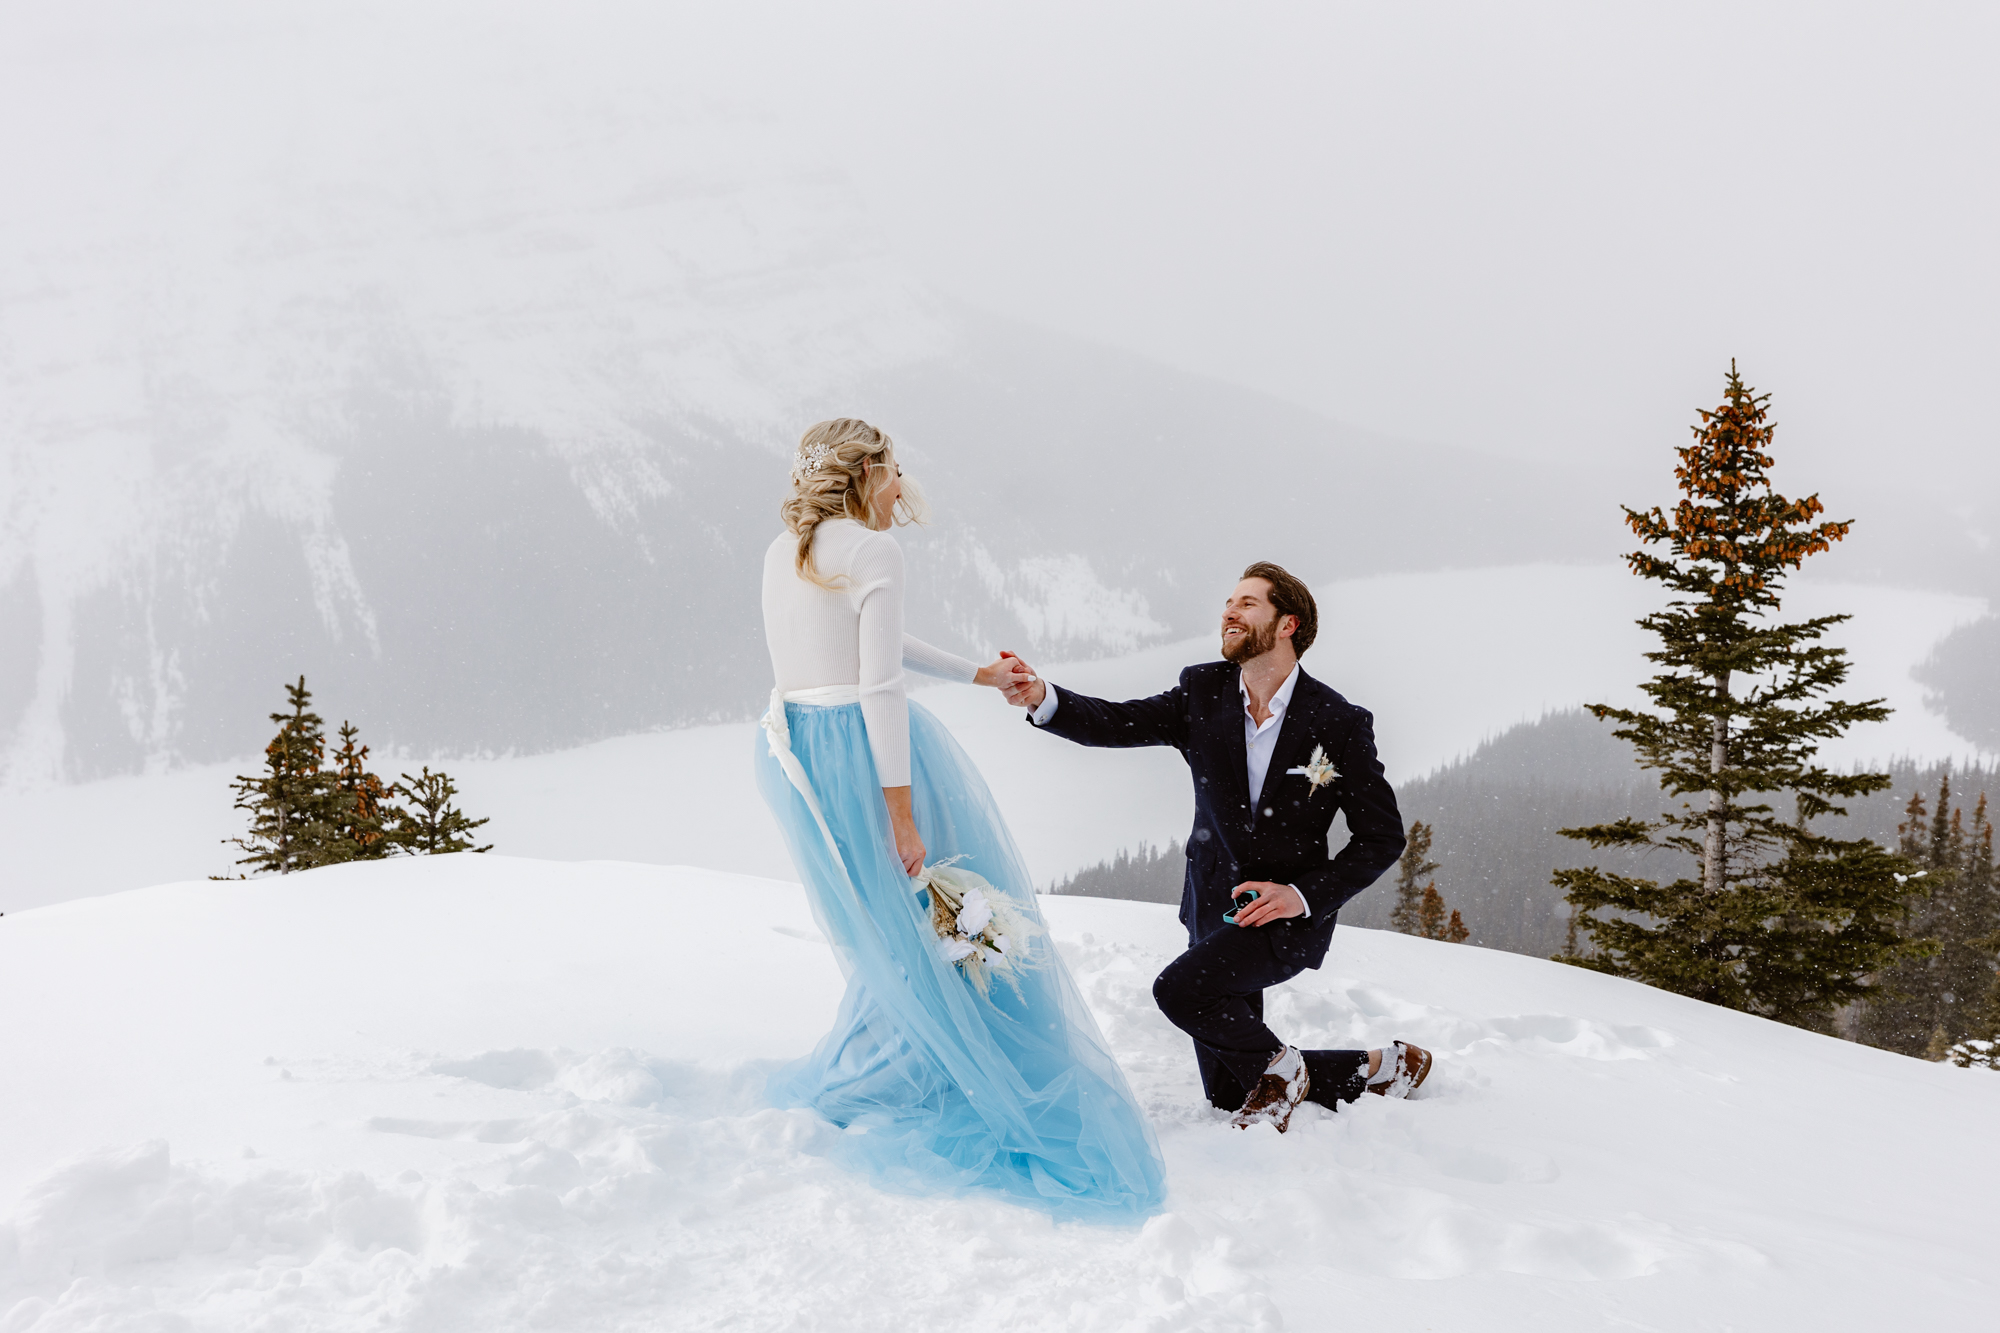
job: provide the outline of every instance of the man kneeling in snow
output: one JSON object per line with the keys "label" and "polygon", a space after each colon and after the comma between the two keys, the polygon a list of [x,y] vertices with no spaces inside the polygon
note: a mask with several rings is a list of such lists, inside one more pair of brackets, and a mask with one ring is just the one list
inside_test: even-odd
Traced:
{"label": "man kneeling in snow", "polygon": [[[1179,918],[1189,931],[1189,949],[1163,971],[1154,986],[1155,999],[1168,1018],[1193,1038],[1205,1092],[1239,1127],[1269,1122],[1282,1132],[1302,1099],[1334,1107],[1367,1091],[1405,1098],[1423,1082],[1433,1061],[1429,1052],[1399,1040],[1378,1050],[1299,1050],[1283,1042],[1263,1022],[1263,991],[1324,962],[1339,908],[1395,864],[1405,845],[1401,816],[1376,754],[1371,715],[1303,671],[1298,661],[1317,635],[1317,608],[1306,586],[1275,563],[1250,565],[1225,604],[1221,624],[1221,661],[1187,667],[1174,688],[1150,698],[1115,704],[1049,685],[1034,675],[1007,694],[1038,728],[1084,745],[1111,747],[1168,745],[1182,753],[1194,780],[1196,809]],[[1330,825],[1337,810],[1345,813],[1351,838],[1336,857],[1326,855]]]}

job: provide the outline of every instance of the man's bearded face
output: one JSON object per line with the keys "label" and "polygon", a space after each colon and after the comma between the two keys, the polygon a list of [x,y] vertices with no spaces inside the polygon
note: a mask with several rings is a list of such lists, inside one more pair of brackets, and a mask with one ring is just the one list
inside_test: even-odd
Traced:
{"label": "man's bearded face", "polygon": [[1266,607],[1261,610],[1261,618],[1252,619],[1260,613],[1231,611],[1225,614],[1222,630],[1221,653],[1225,660],[1239,665],[1271,651],[1277,643],[1279,617],[1273,608]]}

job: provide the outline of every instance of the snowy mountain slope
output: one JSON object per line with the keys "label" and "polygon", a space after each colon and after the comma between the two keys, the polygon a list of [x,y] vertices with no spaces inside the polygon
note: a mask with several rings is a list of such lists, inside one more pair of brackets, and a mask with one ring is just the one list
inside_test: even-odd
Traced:
{"label": "snowy mountain slope", "polygon": [[[349,665],[407,708],[404,733],[458,746],[536,744],[601,732],[606,702],[567,707],[547,688],[546,641],[568,643],[566,684],[604,695],[618,682],[578,678],[611,636],[629,658],[660,661],[654,636],[615,637],[713,578],[714,523],[689,510],[714,502],[679,474],[708,468],[719,445],[777,456],[808,401],[937,345],[944,327],[871,240],[848,185],[802,161],[769,126],[618,91],[578,102],[532,84],[520,105],[405,86],[361,109],[323,87],[267,87],[226,47],[46,71],[132,100],[149,90],[175,111],[92,147],[98,172],[79,188],[57,163],[42,173],[35,208],[9,211],[0,339],[0,584],[9,587],[14,690],[33,657],[33,691],[0,700],[17,776],[128,770],[149,758],[213,756],[232,734],[221,704],[284,665],[333,676]],[[240,96],[269,94],[262,117],[186,93],[206,73]],[[498,647],[514,670],[465,675]],[[154,156],[186,164],[164,181],[143,170]],[[109,207],[104,190],[135,191],[146,206]],[[659,564],[674,572],[639,591],[627,586]],[[473,712],[490,720],[477,735],[452,725]],[[702,716],[707,700],[652,716]],[[425,669],[454,682],[455,705]]]}
{"label": "snowy mountain slope", "polygon": [[[544,749],[639,729],[742,716],[756,699],[763,658],[744,615],[794,439],[813,419],[863,413],[893,430],[939,502],[925,591],[943,633],[1083,657],[1193,633],[1218,577],[1269,554],[1319,575],[1580,553],[1536,470],[1365,436],[1263,397],[955,309],[925,292],[889,251],[870,206],[800,124],[684,88],[665,72],[687,52],[605,51],[554,23],[461,24],[442,14],[394,19],[396,38],[303,16],[232,13],[169,24],[135,15],[124,39],[22,17],[0,58],[0,157],[21,204],[0,214],[0,780],[15,787],[224,758],[256,744],[266,692],[301,673],[355,701],[381,741],[462,752]],[[51,108],[80,109],[49,134]]]}
{"label": "snowy mountain slope", "polygon": [[[1595,700],[1632,702],[1646,637],[1630,623],[1650,605],[1644,585],[1617,567],[1532,566],[1339,580],[1319,587],[1326,623],[1307,667],[1374,712],[1381,754],[1393,782],[1429,773],[1518,722]],[[493,818],[487,832],[503,852],[559,860],[602,859],[697,865],[779,878],[793,873],[749,779],[748,756],[759,735],[750,722],[630,735],[548,754],[450,761],[468,810]],[[227,784],[250,759],[148,775],[0,793],[0,912],[226,870],[234,853],[220,843],[243,828]],[[1192,807],[1184,765],[1170,751],[1088,751],[1035,735],[991,692],[936,685],[914,696],[943,719],[981,765],[1040,884],[1046,884],[1144,840],[1159,845],[1186,834]],[[1793,597],[1800,615],[1852,611],[1857,618],[1836,634],[1854,655],[1853,697],[1885,697],[1896,710],[1889,722],[1862,728],[1828,755],[1839,766],[1897,755],[1964,759],[1970,750],[1929,711],[1910,671],[1932,643],[1981,609],[1977,599],[1862,586],[1803,583]],[[1168,688],[1183,666],[1214,654],[1207,634],[1090,662],[1036,661],[1054,680],[1097,695],[1124,699]],[[319,699],[330,718],[354,716],[374,735],[374,718],[348,693],[328,689]],[[1472,655],[1433,646],[1450,637],[1480,646]],[[378,770],[391,775],[415,764],[382,756]],[[256,694],[265,709],[282,702],[274,688]],[[984,641],[985,652],[1017,643]]]}
{"label": "snowy mountain slope", "polygon": [[[81,494],[10,520],[38,554],[16,561],[0,604],[10,619],[10,667],[0,671],[17,783],[41,776],[85,777],[239,753],[263,727],[258,698],[300,673],[374,719],[377,739],[429,750],[543,749],[630,730],[743,715],[755,701],[766,666],[754,626],[755,575],[782,490],[782,448],[805,420],[862,411],[903,438],[913,474],[928,484],[938,523],[909,537],[927,631],[962,647],[999,641],[1042,654],[1116,653],[1199,629],[1220,586],[1252,558],[1279,558],[1308,573],[1340,574],[1575,553],[1565,534],[1514,520],[1534,511],[1530,483],[1468,456],[1359,437],[1254,395],[1169,374],[1128,358],[962,322],[963,356],[917,361],[879,382],[863,381],[752,433],[697,416],[632,416],[637,443],[582,466],[539,429],[455,422],[441,381],[356,386],[333,400],[298,405],[344,419],[310,446],[167,466],[143,451],[131,470],[152,499],[132,528],[83,522]],[[1439,525],[1414,527],[1397,497],[1434,473],[1473,478],[1491,476],[1442,498]],[[1289,484],[1270,494],[1213,449],[1226,435]],[[125,465],[98,461],[54,485],[86,490]],[[76,541],[108,543],[108,551],[62,551]]]}
{"label": "snowy mountain slope", "polygon": [[841,980],[795,885],[697,870],[458,857],[308,873],[280,884],[176,884],[0,920],[0,1005],[21,1020],[0,1029],[10,1086],[0,1158],[0,1318],[10,1333],[101,1327],[487,1329],[764,1328],[1311,1329],[1384,1302],[1419,1327],[1503,1329],[1977,1327],[1993,1299],[1987,1216],[2000,1171],[1984,1148],[2000,1097],[1991,1073],[1925,1065],[1534,960],[1343,928],[1328,965],[1273,994],[1274,1021],[1312,1043],[1362,1045],[1401,1035],[1436,1048],[1442,1064],[1420,1100],[1308,1113],[1290,1135],[1232,1132],[1201,1107],[1186,1044],[1153,1010],[1147,986],[1179,935],[1168,908],[1051,899],[1056,937],[1159,1132],[1171,1175],[1168,1212],[1135,1232],[1062,1227],[1000,1203],[885,1196],[827,1163],[828,1127],[757,1103],[763,1071],[806,1048],[829,1020]]}

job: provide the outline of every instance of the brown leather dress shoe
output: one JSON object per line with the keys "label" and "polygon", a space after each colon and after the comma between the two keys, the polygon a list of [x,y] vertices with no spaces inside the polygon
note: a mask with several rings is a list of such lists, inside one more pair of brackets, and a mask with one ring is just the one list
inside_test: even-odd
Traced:
{"label": "brown leather dress shoe", "polygon": [[1434,1062],[1431,1052],[1397,1039],[1384,1054],[1394,1058],[1394,1074],[1389,1080],[1367,1084],[1367,1092],[1406,1099],[1424,1082]]}
{"label": "brown leather dress shoe", "polygon": [[1302,1056],[1295,1048],[1287,1047],[1262,1077],[1241,1108],[1231,1119],[1231,1125],[1240,1129],[1262,1123],[1274,1125],[1281,1134],[1287,1130],[1290,1118],[1309,1090],[1310,1080]]}

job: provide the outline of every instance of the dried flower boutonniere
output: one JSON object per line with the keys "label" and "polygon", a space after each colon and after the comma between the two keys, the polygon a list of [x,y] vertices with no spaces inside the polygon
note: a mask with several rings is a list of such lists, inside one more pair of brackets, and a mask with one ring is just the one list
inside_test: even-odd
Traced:
{"label": "dried flower boutonniere", "polygon": [[1316,795],[1320,788],[1331,783],[1341,776],[1325,753],[1323,747],[1316,744],[1308,764],[1287,769],[1287,775],[1297,774],[1306,777],[1312,788],[1311,795]]}

